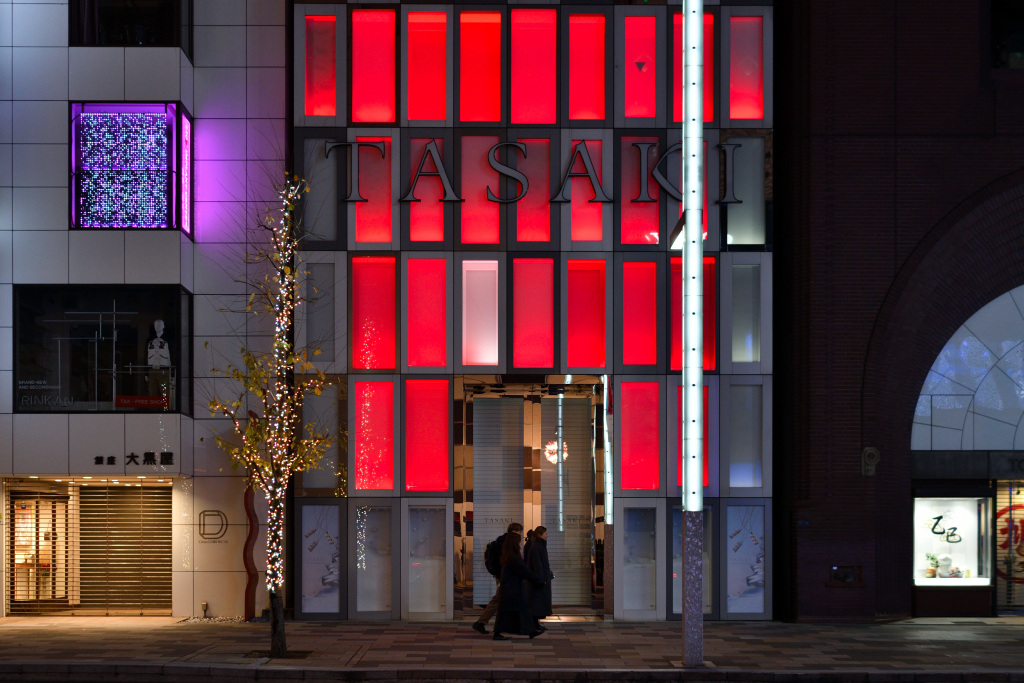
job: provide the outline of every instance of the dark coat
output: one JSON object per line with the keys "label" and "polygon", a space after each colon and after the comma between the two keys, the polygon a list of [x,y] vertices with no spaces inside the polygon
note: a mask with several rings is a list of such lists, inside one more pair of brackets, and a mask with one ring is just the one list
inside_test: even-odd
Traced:
{"label": "dark coat", "polygon": [[528,585],[527,590],[528,607],[533,617],[542,618],[553,615],[551,581],[553,574],[550,569],[547,547],[547,541],[543,539],[534,539],[527,561],[527,568],[536,575],[545,579],[541,585]]}
{"label": "dark coat", "polygon": [[541,577],[528,569],[520,557],[516,557],[503,566],[498,590],[499,608],[494,627],[494,633],[528,634],[534,631],[533,621],[528,608],[524,585],[524,581],[536,584],[542,584]]}

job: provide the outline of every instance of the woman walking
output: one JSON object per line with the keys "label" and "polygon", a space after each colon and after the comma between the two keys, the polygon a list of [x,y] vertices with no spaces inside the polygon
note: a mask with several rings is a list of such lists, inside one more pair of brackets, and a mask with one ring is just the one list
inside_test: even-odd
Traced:
{"label": "woman walking", "polygon": [[502,548],[501,561],[502,567],[498,591],[499,601],[499,610],[496,619],[493,634],[493,640],[507,640],[503,633],[521,634],[534,638],[542,632],[536,628],[527,603],[524,582],[538,585],[543,583],[542,577],[529,570],[523,561],[519,545],[520,538],[519,534],[507,534]]}
{"label": "woman walking", "polygon": [[550,569],[547,547],[547,528],[539,525],[533,533],[531,548],[526,561],[528,569],[536,575],[544,579],[541,585],[530,585],[527,591],[529,609],[533,618],[536,630],[543,632],[548,629],[540,624],[540,620],[552,615],[552,596],[551,581],[554,577]]}

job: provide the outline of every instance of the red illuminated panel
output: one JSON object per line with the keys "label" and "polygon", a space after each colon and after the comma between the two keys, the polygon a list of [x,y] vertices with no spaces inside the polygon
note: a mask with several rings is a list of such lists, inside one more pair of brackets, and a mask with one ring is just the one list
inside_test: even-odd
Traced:
{"label": "red illuminated panel", "polygon": [[464,200],[461,205],[461,240],[463,244],[498,244],[500,237],[499,203],[487,200],[487,190],[489,186],[494,195],[498,195],[499,182],[498,173],[489,166],[488,159],[489,150],[500,141],[496,136],[467,136],[462,138],[461,171],[462,190],[461,195]]}
{"label": "red illuminated panel", "polygon": [[604,260],[570,259],[568,263],[567,282],[567,361],[569,367],[601,368],[606,364],[606,265]]}
{"label": "red illuminated panel", "polygon": [[656,72],[657,38],[656,19],[652,16],[625,16],[624,33],[625,50],[624,61],[624,116],[629,117],[655,117],[657,108]]}
{"label": "red illuminated panel", "polygon": [[551,215],[549,199],[550,187],[550,139],[521,139],[517,141],[526,147],[526,158],[518,157],[517,167],[530,181],[529,191],[521,200],[515,203],[516,217],[516,239],[520,242],[549,242],[551,234]]}
{"label": "red illuminated panel", "polygon": [[391,490],[394,486],[393,444],[394,440],[393,421],[393,385],[389,382],[366,382],[356,381],[354,386],[355,400],[354,412],[355,486],[356,490]]}
{"label": "red illuminated panel", "polygon": [[[714,118],[714,15],[705,13],[703,18],[704,28],[703,44],[704,48],[703,69],[703,94],[702,101],[704,122],[711,122]],[[685,39],[683,30],[684,22],[682,13],[674,13],[674,40],[673,63],[681,70],[683,62],[683,45]],[[684,95],[681,71],[673,77],[673,120],[680,123],[683,119]]]}
{"label": "red illuminated panel", "polygon": [[[703,434],[702,445],[703,455],[702,459],[703,463],[702,471],[704,488],[709,485],[709,455],[708,432],[709,408],[709,387],[703,386]],[[677,418],[677,485],[681,487],[683,474],[682,455],[683,420],[682,414],[683,402],[681,385],[677,389],[677,404],[676,408]]]}
{"label": "red illuminated panel", "polygon": [[[444,187],[440,176],[426,174],[441,172],[435,165],[431,156],[427,155],[420,175],[416,183],[415,196],[421,201],[409,203],[409,222],[410,240],[414,242],[439,242],[445,240],[444,225]],[[426,146],[432,140],[424,138],[411,138],[410,143],[410,179],[415,177]],[[443,137],[434,140],[438,150],[443,157]]]}
{"label": "red illuminated panel", "polygon": [[463,261],[462,302],[462,360],[464,365],[494,366],[498,364],[499,349],[498,262],[493,260],[487,261]]}
{"label": "red illuminated panel", "polygon": [[[716,369],[716,268],[715,257],[705,256],[703,260],[703,308],[702,312],[703,326],[703,370],[712,371]],[[682,259],[674,256],[671,260],[671,271],[670,322],[671,326],[670,343],[670,369],[674,371],[682,371],[682,337]]]}
{"label": "red illuminated panel", "polygon": [[465,121],[501,121],[501,12],[464,11],[460,15],[460,120]]}
{"label": "red illuminated panel", "polygon": [[407,276],[408,328],[406,332],[407,358],[409,367],[445,367],[447,363],[447,327],[448,299],[446,269],[446,261],[442,258],[409,258]]}
{"label": "red illuminated panel", "polygon": [[[601,241],[603,236],[603,203],[590,201],[596,197],[595,189],[589,178],[585,176],[571,178],[571,227],[570,232],[572,241]],[[602,154],[603,143],[599,140],[587,140],[586,147],[594,166],[599,182],[603,183]],[[585,173],[586,169],[581,158],[577,157],[572,168],[572,173]],[[582,141],[574,140],[573,146],[579,145]]]}
{"label": "red illuminated panel", "polygon": [[763,80],[763,21],[762,17],[730,17],[730,49],[729,116],[733,119],[761,119],[764,115]]}
{"label": "red illuminated panel", "polygon": [[305,22],[305,90],[304,111],[305,115],[320,116],[336,116],[336,16],[307,16]]}
{"label": "red illuminated panel", "polygon": [[351,70],[352,92],[352,122],[395,122],[395,10],[354,10],[352,14],[352,53]]}
{"label": "red illuminated panel", "polygon": [[573,120],[601,120],[605,118],[605,17],[601,15],[569,15],[569,118]]}
{"label": "red illuminated panel", "polygon": [[392,198],[391,175],[391,137],[357,137],[358,142],[384,142],[384,159],[374,147],[359,146],[359,188],[362,195],[368,200],[364,202],[356,202],[355,212],[356,216],[355,237],[357,243],[383,243],[392,241]]}
{"label": "red illuminated panel", "polygon": [[657,266],[656,262],[634,261],[623,262],[622,276],[623,320],[622,341],[623,363],[627,365],[652,365],[657,363]]}
{"label": "red illuminated panel", "polygon": [[[640,168],[641,150],[633,146],[634,143],[656,143],[657,138],[622,137],[621,144],[622,173],[621,178],[622,197],[620,219],[620,239],[623,244],[659,244],[659,200],[660,194],[657,182],[650,173],[659,156],[656,144],[648,149],[647,163],[644,168]],[[632,201],[642,196],[655,201],[641,202]]]}
{"label": "red illuminated panel", "polygon": [[408,12],[408,91],[407,113],[409,121],[426,120],[446,120],[447,82],[447,14],[443,12]]}
{"label": "red illuminated panel", "polygon": [[554,259],[529,259],[521,258],[513,260],[513,365],[519,368],[545,368],[554,367]]}
{"label": "red illuminated panel", "polygon": [[659,465],[660,431],[659,384],[655,382],[624,382],[620,386],[619,399],[620,451],[621,463],[620,480],[622,490],[658,490],[660,476]]}
{"label": "red illuminated panel", "polygon": [[449,488],[449,382],[444,379],[407,379],[405,386],[405,446],[406,450],[405,467],[405,491],[447,492]]}
{"label": "red illuminated panel", "polygon": [[557,116],[556,97],[556,66],[557,10],[539,9],[512,9],[510,19],[511,123],[516,124],[555,124]]}
{"label": "red illuminated panel", "polygon": [[395,306],[396,296],[395,257],[357,257],[352,259],[352,364],[354,369],[393,369],[395,365],[396,333]]}

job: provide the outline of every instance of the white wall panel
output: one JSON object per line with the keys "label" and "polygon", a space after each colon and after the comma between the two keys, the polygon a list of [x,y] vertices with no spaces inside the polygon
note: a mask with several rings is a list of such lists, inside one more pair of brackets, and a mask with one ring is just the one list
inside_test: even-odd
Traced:
{"label": "white wall panel", "polygon": [[180,275],[180,284],[190,291],[194,291],[193,278],[194,266],[193,243],[190,238],[183,233],[179,233]]}
{"label": "white wall panel", "polygon": [[194,147],[194,160],[239,160],[245,158],[246,142],[246,131],[247,121],[230,117],[229,119],[205,119],[201,121],[202,131],[196,133]]}
{"label": "white wall panel", "polygon": [[246,186],[245,163],[241,161],[227,160],[197,160],[194,164],[195,199],[205,201],[244,201],[246,197]]}
{"label": "white wall panel", "polygon": [[13,143],[67,143],[69,123],[68,118],[68,107],[65,101],[48,100],[44,101],[14,101],[13,106]]}
{"label": "white wall panel", "polygon": [[194,71],[193,66],[184,52],[180,52],[179,56],[180,64],[180,86],[181,94],[180,99],[189,113],[194,112]]}
{"label": "white wall panel", "polygon": [[0,328],[0,370],[8,371],[13,370],[13,328],[8,327]]}
{"label": "white wall panel", "polygon": [[0,2],[0,46],[11,46],[13,43],[13,5],[8,1]]}
{"label": "white wall panel", "polygon": [[[0,231],[9,231],[13,229],[13,199],[14,193],[12,187],[0,187]],[[7,253],[9,258],[9,251]]]}
{"label": "white wall panel", "polygon": [[20,46],[51,46],[66,47],[68,43],[68,8],[66,4],[13,4],[13,44]]}
{"label": "white wall panel", "polygon": [[285,89],[286,77],[284,68],[249,68],[247,72],[247,85],[246,112],[249,117],[256,118],[285,118]]}
{"label": "white wall panel", "polygon": [[246,19],[246,0],[218,0],[214,2],[199,2],[194,4],[194,22],[195,26],[206,25],[221,25],[244,24]]}
{"label": "white wall panel", "polygon": [[14,283],[36,283],[59,284],[68,283],[68,231],[15,231],[13,238],[14,268]]}
{"label": "white wall panel", "polygon": [[13,411],[13,371],[0,371],[0,413],[9,413]]}
{"label": "white wall panel", "polygon": [[0,326],[9,327],[13,327],[13,287],[9,284],[0,284]]}
{"label": "white wall panel", "polygon": [[0,144],[0,185],[9,186],[13,185],[13,145],[9,144]]}
{"label": "white wall panel", "polygon": [[124,269],[126,282],[134,283],[178,283],[180,279],[180,234],[173,230],[149,230],[145,231],[126,231],[124,239]]}
{"label": "white wall panel", "polygon": [[251,67],[285,67],[285,33],[282,26],[249,26],[246,30],[246,64]]}
{"label": "white wall panel", "polygon": [[[196,337],[222,335],[231,337],[233,342],[237,347],[238,343],[234,337],[238,330],[244,329],[246,315],[238,310],[245,304],[243,295],[236,296],[210,295],[197,294],[193,298],[194,318],[194,328],[193,332]],[[196,366],[196,373],[205,376],[207,368]]]}
{"label": "white wall panel", "polygon": [[[13,97],[13,48],[7,47],[0,47],[0,98],[9,99]],[[2,5],[0,5],[0,12],[2,12]],[[4,23],[0,20],[0,24]]]}
{"label": "white wall panel", "polygon": [[285,157],[285,121],[281,119],[259,119],[247,121],[246,148],[247,159],[258,160],[279,160]]}
{"label": "white wall panel", "polygon": [[164,100],[173,101],[180,99],[180,56],[181,52],[179,48],[148,47],[138,48],[125,48],[125,98],[129,100]]}
{"label": "white wall panel", "polygon": [[[245,118],[246,70],[239,68],[197,68],[194,72],[194,88],[195,106],[193,112],[195,116],[206,118]],[[201,136],[201,129],[196,133]]]}
{"label": "white wall panel", "polygon": [[13,52],[13,94],[15,99],[68,99],[68,48],[52,47],[14,47]]}
{"label": "white wall panel", "polygon": [[246,28],[242,26],[211,26],[195,25],[194,30],[194,47],[193,56],[194,66],[198,68],[209,67],[246,67]]}
{"label": "white wall panel", "polygon": [[[69,419],[69,472],[73,474],[119,474],[123,472],[123,457],[125,453],[125,414],[70,414]],[[108,456],[116,456],[118,465],[110,466],[105,464]],[[103,457],[103,464],[96,465],[95,457]]]}
{"label": "white wall panel", "polygon": [[17,187],[68,187],[69,173],[68,144],[14,144],[13,149],[13,166],[18,169],[12,184]]}
{"label": "white wall panel", "polygon": [[[207,602],[209,610],[206,614],[210,617],[223,616],[235,616],[244,614],[244,600],[247,575],[245,571],[198,571],[193,572],[194,582],[192,614],[203,614],[200,603]],[[238,548],[239,554],[242,548]]]}
{"label": "white wall panel", "polygon": [[69,432],[69,416],[65,414],[14,414],[14,454],[12,472],[16,474],[68,474]]}
{"label": "white wall panel", "polygon": [[220,294],[244,294],[246,289],[244,283],[237,281],[244,273],[245,246],[241,244],[215,243],[211,244],[195,244],[195,283],[196,291]]}
{"label": "white wall panel", "polygon": [[69,66],[69,94],[71,100],[101,100],[105,99],[124,100],[125,47],[71,47],[70,51]]}
{"label": "white wall panel", "polygon": [[64,187],[25,187],[12,189],[13,228],[17,230],[66,230],[69,225],[68,189]]}
{"label": "white wall panel", "polygon": [[76,230],[67,232],[69,243],[69,260],[68,277],[70,282],[75,284],[92,283],[125,283],[125,232],[106,230]]}
{"label": "white wall panel", "polygon": [[0,471],[5,472],[12,472],[13,444],[13,415],[9,413],[4,414],[0,414]]}
{"label": "white wall panel", "polygon": [[247,6],[246,19],[248,24],[253,25],[279,25],[283,26],[285,23],[285,3],[278,2],[277,0],[247,0]]}
{"label": "white wall panel", "polygon": [[9,230],[0,230],[0,282],[10,282],[13,278],[13,233]]}
{"label": "white wall panel", "polygon": [[0,101],[0,140],[8,141],[13,140],[13,102],[8,100],[4,101]]}

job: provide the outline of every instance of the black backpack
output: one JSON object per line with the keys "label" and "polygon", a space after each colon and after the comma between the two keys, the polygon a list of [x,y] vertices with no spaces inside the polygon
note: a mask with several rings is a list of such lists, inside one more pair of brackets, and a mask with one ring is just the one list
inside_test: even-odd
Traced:
{"label": "black backpack", "polygon": [[484,561],[485,567],[490,574],[496,578],[500,577],[501,569],[501,552],[505,534],[486,544],[484,555]]}

